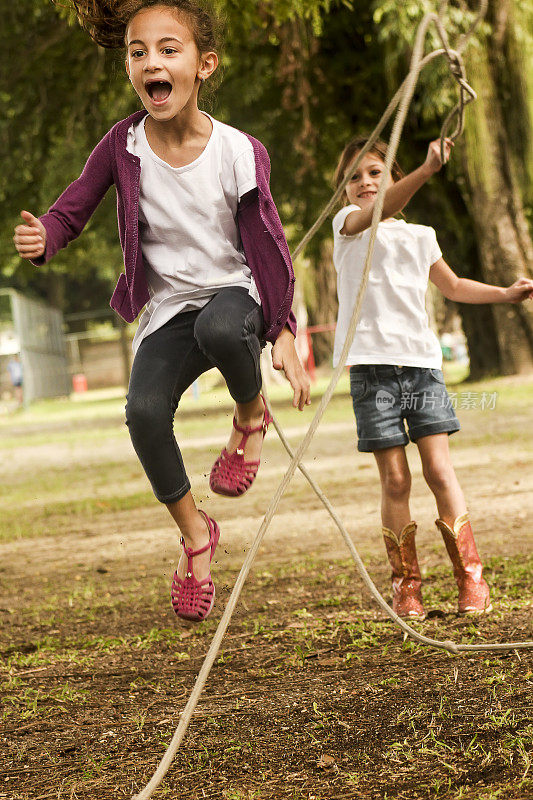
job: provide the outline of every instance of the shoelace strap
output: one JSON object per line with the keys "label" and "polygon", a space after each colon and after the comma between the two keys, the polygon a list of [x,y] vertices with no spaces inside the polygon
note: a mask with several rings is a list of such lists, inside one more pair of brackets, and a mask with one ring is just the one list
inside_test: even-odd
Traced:
{"label": "shoelace strap", "polygon": [[239,444],[236,452],[240,455],[242,455],[249,437],[256,432],[262,431],[264,436],[268,429],[268,423],[265,415],[264,414],[262,423],[259,425],[254,427],[248,426],[240,426],[237,422],[235,416],[233,419],[233,428],[244,435]]}
{"label": "shoelace strap", "polygon": [[192,548],[186,546],[184,540],[183,535],[180,539],[181,544],[182,544],[184,551],[187,556],[191,558],[201,554],[207,551],[210,547],[212,543],[212,536],[210,535],[209,542],[203,547],[196,550],[192,550]]}
{"label": "shoelace strap", "polygon": [[185,553],[187,557],[187,573],[186,577],[195,577],[193,572],[192,565],[192,560],[194,557],[203,553],[210,549],[212,547],[213,539],[213,533],[209,527],[209,539],[208,543],[204,546],[196,550],[192,550],[192,548],[186,546],[183,536],[180,537],[180,541],[183,547]]}
{"label": "shoelace strap", "polygon": [[264,397],[260,394],[264,406],[262,422],[258,425],[253,427],[251,426],[242,426],[238,424],[235,415],[233,418],[233,428],[244,435],[238,446],[236,451],[238,455],[243,455],[246,444],[250,435],[257,432],[262,431],[264,437],[268,429],[269,424],[271,420]]}

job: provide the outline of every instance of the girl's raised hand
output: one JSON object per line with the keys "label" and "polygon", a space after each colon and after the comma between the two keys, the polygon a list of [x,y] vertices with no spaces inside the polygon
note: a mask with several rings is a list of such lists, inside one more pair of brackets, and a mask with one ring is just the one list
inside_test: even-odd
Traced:
{"label": "girl's raised hand", "polygon": [[[431,173],[438,172],[442,166],[441,156],[440,139],[431,142],[428,149],[425,165]],[[449,138],[445,138],[444,152],[446,163],[449,159],[454,142]]]}
{"label": "girl's raised hand", "polygon": [[533,280],[526,278],[520,278],[504,291],[507,293],[505,298],[507,302],[515,303],[516,304],[527,299],[533,299]]}
{"label": "girl's raised hand", "polygon": [[30,213],[23,210],[21,215],[25,223],[15,227],[15,234],[13,238],[17,251],[22,258],[33,259],[40,257],[44,254],[46,246],[46,230],[43,224],[34,216]]}

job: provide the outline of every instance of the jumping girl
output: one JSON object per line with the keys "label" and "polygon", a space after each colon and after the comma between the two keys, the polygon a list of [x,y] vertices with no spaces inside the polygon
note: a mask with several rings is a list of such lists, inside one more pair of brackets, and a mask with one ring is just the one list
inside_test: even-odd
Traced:
{"label": "jumping girl", "polygon": [[[357,423],[358,451],[374,453],[381,479],[383,536],[392,571],[393,609],[402,617],[424,618],[420,576],[415,545],[416,523],[411,520],[409,505],[411,478],[405,451],[409,438],[418,445],[425,480],[435,497],[439,516],[435,524],[442,533],[459,589],[458,612],[480,613],[491,610],[489,589],[483,576],[464,497],[450,459],[448,436],[461,428],[447,394],[441,369],[442,355],[438,340],[429,326],[425,306],[428,278],[452,301],[467,303],[520,302],[533,296],[533,281],[522,277],[507,289],[459,278],[443,260],[434,229],[393,218],[434,173],[442,167],[439,142],[430,143],[425,163],[405,177],[396,161],[388,177],[382,219],[379,224],[368,284],[363,301],[361,315],[349,353],[351,395]],[[338,363],[357,295],[369,241],[373,207],[384,166],[387,145],[379,141],[368,151],[344,190],[344,205],[333,218],[334,244],[333,259],[337,274],[339,309],[334,351],[334,364]],[[337,188],[368,139],[356,138],[345,147],[336,169],[335,184]],[[451,152],[452,140],[446,140],[446,159]]]}
{"label": "jumping girl", "polygon": [[260,351],[266,340],[273,342],[273,367],[283,370],[294,391],[293,405],[301,410],[309,401],[309,382],[294,350],[295,320],[291,311],[294,276],[287,243],[269,188],[270,163],[266,149],[258,140],[218,121],[197,107],[200,86],[214,74],[218,64],[214,17],[190,0],[83,0],[74,3],[80,21],[97,43],[105,47],[126,47],[126,72],[144,108],[116,124],[93,150],[82,173],[40,219],[22,210],[23,224],[16,227],[14,241],[19,254],[39,267],[79,235],[112,183],[117,191],[119,231],[125,265],[111,300],[112,307],[130,323],[146,305],[133,341],[134,359],[127,398],[126,419],[132,442],[157,499],[166,505],[180,531],[183,550],[171,587],[172,605],[178,617],[198,621],[208,617],[216,594],[209,567],[220,535],[218,524],[196,507],[173,430],[173,418],[182,395],[197,377],[214,366],[220,370],[236,403],[232,435],[211,470],[210,485],[214,492],[231,496],[241,495],[251,486],[258,469],[262,443],[271,419],[261,394]]}

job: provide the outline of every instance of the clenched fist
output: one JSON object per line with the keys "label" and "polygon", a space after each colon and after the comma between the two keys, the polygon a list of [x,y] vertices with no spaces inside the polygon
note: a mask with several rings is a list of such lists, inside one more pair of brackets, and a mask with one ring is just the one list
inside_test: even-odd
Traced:
{"label": "clenched fist", "polygon": [[20,256],[27,259],[34,259],[43,255],[46,247],[46,230],[43,224],[29,212],[22,210],[21,215],[26,224],[16,226],[13,239],[16,248]]}
{"label": "clenched fist", "polygon": [[[429,146],[425,164],[432,173],[438,172],[441,168],[443,164],[441,157],[440,139],[431,142]],[[445,163],[450,159],[451,149],[454,145],[452,138],[446,138],[444,142],[444,151]]]}

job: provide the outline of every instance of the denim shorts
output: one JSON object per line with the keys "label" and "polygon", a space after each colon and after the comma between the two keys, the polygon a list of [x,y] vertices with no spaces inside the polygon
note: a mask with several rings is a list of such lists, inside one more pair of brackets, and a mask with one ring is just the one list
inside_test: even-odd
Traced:
{"label": "denim shorts", "polygon": [[[369,452],[390,447],[406,445],[410,441],[415,442],[421,437],[445,432],[449,434],[459,430],[460,426],[446,389],[442,372],[438,369],[387,365],[359,365],[350,367],[350,391],[357,423],[358,451]],[[407,422],[408,436],[405,428]]]}

